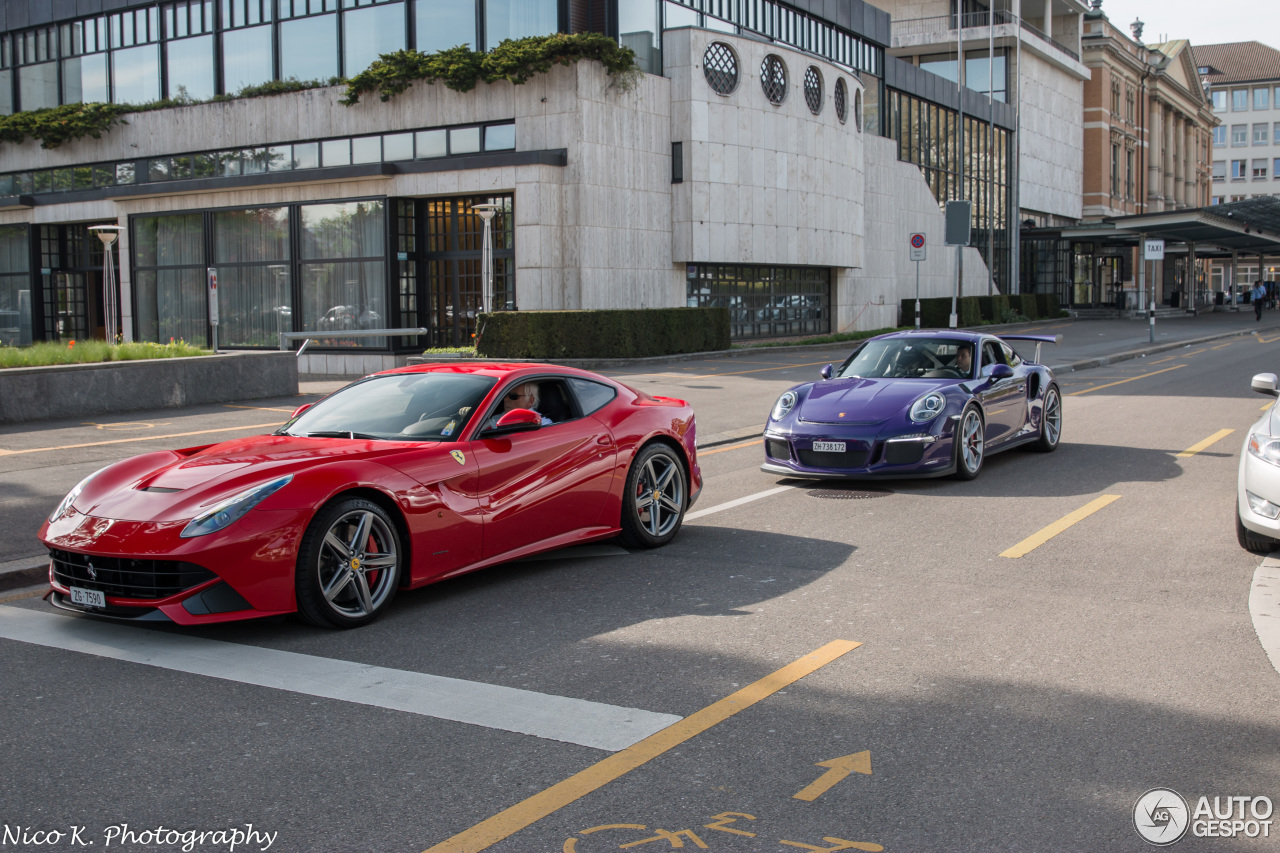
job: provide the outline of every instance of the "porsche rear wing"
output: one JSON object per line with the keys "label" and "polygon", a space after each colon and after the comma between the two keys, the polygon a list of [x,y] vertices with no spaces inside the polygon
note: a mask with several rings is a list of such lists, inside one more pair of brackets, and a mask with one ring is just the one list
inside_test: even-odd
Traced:
{"label": "porsche rear wing", "polygon": [[1047,343],[1057,344],[1061,342],[1063,336],[1061,334],[1051,335],[1031,335],[1010,334],[997,336],[1002,340],[1009,341],[1021,340],[1019,341],[1032,341],[1036,342],[1036,348],[1033,362],[1039,364],[1042,344]]}

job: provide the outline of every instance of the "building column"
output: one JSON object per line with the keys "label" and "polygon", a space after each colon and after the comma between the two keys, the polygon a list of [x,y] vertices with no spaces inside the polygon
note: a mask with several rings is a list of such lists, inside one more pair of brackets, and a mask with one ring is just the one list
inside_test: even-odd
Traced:
{"label": "building column", "polygon": [[1233,250],[1231,255],[1230,274],[1230,282],[1227,288],[1228,298],[1228,310],[1231,311],[1237,310],[1236,297],[1236,287],[1238,279],[1238,251]]}
{"label": "building column", "polygon": [[1044,5],[1043,30],[1045,35],[1052,38],[1053,32],[1053,0],[1045,0]]}
{"label": "building column", "polygon": [[1163,170],[1162,166],[1163,148],[1162,142],[1163,126],[1163,117],[1161,105],[1155,98],[1151,98],[1147,120],[1146,134],[1147,144],[1147,163],[1146,202],[1148,206],[1147,213],[1161,209],[1158,203],[1163,197]]}
{"label": "building column", "polygon": [[1184,179],[1183,202],[1186,207],[1197,207],[1198,203],[1195,191],[1196,173],[1196,145],[1197,141],[1194,126],[1189,117],[1184,124]]}
{"label": "building column", "polygon": [[1173,148],[1174,138],[1173,124],[1174,120],[1172,109],[1166,108],[1163,113],[1162,134],[1162,147],[1164,210],[1174,209],[1174,152]]}

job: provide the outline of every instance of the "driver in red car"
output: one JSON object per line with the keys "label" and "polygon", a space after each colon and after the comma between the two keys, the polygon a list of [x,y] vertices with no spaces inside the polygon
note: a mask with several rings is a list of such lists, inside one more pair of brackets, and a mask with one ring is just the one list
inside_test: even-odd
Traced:
{"label": "driver in red car", "polygon": [[499,418],[507,412],[516,409],[528,409],[540,415],[543,425],[548,425],[552,423],[551,419],[536,411],[540,401],[538,382],[525,382],[514,387],[507,393],[503,399],[501,411],[495,413],[485,424],[486,429],[495,427]]}

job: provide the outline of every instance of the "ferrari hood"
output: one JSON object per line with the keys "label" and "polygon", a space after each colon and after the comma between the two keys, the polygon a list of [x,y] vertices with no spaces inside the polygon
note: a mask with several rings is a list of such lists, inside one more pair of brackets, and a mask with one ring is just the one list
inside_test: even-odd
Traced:
{"label": "ferrari hood", "polygon": [[425,442],[397,442],[266,435],[235,440],[196,450],[152,453],[112,467],[91,479],[75,503],[76,510],[86,515],[130,521],[165,521],[192,517],[199,509],[267,481],[338,460],[388,461],[410,450],[422,451]]}
{"label": "ferrari hood", "polygon": [[884,421],[908,407],[922,395],[946,386],[956,384],[956,380],[887,379],[847,378],[815,383],[799,408],[800,420],[813,423],[836,424],[876,424]]}

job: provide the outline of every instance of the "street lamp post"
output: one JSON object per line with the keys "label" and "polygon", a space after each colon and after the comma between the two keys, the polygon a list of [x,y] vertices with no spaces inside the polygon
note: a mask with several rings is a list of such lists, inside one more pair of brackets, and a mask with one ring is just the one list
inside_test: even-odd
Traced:
{"label": "street lamp post", "polygon": [[493,270],[492,221],[497,211],[501,209],[500,205],[489,203],[472,205],[472,210],[480,216],[483,222],[482,263],[481,277],[482,281],[482,313],[491,313],[493,309],[492,303],[493,295]]}
{"label": "street lamp post", "polygon": [[283,326],[283,319],[285,304],[283,299],[282,284],[288,273],[288,266],[281,264],[267,266],[268,270],[273,274],[275,283],[275,307],[274,312],[276,316],[277,336],[278,341],[285,330]]}
{"label": "street lamp post", "polygon": [[103,308],[104,336],[109,344],[117,344],[118,324],[115,275],[111,249],[118,239],[122,227],[117,225],[101,225],[88,228],[99,237],[104,247],[103,282]]}

